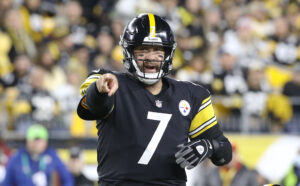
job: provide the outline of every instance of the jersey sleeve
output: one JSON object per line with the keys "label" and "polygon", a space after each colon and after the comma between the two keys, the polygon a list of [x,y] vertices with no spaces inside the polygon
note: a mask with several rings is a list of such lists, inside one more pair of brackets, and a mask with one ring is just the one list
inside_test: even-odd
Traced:
{"label": "jersey sleeve", "polygon": [[88,87],[98,79],[104,74],[110,72],[102,69],[100,69],[95,71],[94,71],[90,74],[89,75],[86,79],[81,85],[80,88],[80,92],[81,96],[85,96],[87,91]]}
{"label": "jersey sleeve", "polygon": [[[99,79],[102,75],[106,73],[110,73],[110,71],[99,69],[100,70],[93,71],[81,85],[80,90],[81,95],[82,97],[77,107],[77,113],[80,118],[86,120],[97,120],[102,118],[102,114],[96,113],[92,111],[93,109],[89,109],[89,108],[86,97],[87,93],[89,87],[91,87],[95,90],[95,86],[93,87],[90,85],[94,85],[97,79]],[[93,110],[97,110],[98,109],[96,109]],[[104,112],[106,112],[105,110]]]}
{"label": "jersey sleeve", "polygon": [[226,164],[230,162],[232,158],[232,150],[231,145],[228,139],[224,136],[216,118],[213,107],[211,97],[209,92],[203,88],[205,90],[202,94],[200,89],[196,95],[195,102],[199,101],[201,103],[195,112],[196,113],[191,123],[189,131],[189,136],[191,140],[203,139],[207,139],[211,140],[214,149],[213,154],[210,158],[215,165],[220,166]]}
{"label": "jersey sleeve", "polygon": [[211,99],[211,95],[210,94],[207,90],[202,87],[197,91],[199,96],[196,96],[195,101],[196,102],[201,103],[199,104],[194,104],[197,106],[197,110],[195,115],[192,120],[189,130],[189,136],[191,139],[196,137],[202,134],[206,131],[210,129],[218,123],[215,115]]}

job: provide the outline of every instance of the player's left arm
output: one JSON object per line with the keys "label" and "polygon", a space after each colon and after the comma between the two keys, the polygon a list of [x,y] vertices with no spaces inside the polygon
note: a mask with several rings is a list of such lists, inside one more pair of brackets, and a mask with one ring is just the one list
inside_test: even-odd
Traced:
{"label": "player's left arm", "polygon": [[192,121],[190,126],[189,133],[190,142],[183,144],[179,145],[179,151],[175,155],[177,163],[183,168],[189,169],[193,168],[207,158],[210,158],[214,164],[219,166],[226,164],[230,162],[232,157],[232,150],[231,145],[227,138],[224,136],[222,131],[215,116],[209,92],[206,92],[204,95],[205,99],[202,100],[201,104],[196,113]]}

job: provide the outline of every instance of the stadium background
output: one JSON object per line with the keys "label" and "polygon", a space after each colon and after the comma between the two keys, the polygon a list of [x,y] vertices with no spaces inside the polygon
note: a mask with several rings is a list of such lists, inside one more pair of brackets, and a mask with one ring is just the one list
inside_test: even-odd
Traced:
{"label": "stadium background", "polygon": [[248,167],[256,171],[271,182],[279,182],[289,169],[300,148],[299,140],[300,124],[300,0],[294,0],[138,0],[81,0],[77,1],[65,0],[0,0],[0,138],[11,148],[15,150],[24,144],[24,133],[31,123],[41,123],[50,130],[50,146],[56,148],[63,159],[67,161],[69,147],[76,145],[84,149],[84,159],[89,166],[88,171],[93,170],[96,163],[96,131],[94,122],[87,122],[79,119],[75,112],[77,103],[80,98],[79,89],[80,84],[92,69],[101,68],[122,71],[122,51],[118,44],[120,34],[128,21],[139,13],[150,12],[157,14],[167,19],[174,31],[177,38],[177,47],[173,63],[173,73],[169,76],[202,84],[210,90],[212,94],[216,113],[222,127],[231,141],[236,144],[242,159]]}

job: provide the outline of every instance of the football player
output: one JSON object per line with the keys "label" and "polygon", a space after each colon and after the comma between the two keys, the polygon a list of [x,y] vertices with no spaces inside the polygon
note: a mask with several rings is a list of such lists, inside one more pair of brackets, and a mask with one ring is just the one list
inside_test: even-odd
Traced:
{"label": "football player", "polygon": [[82,98],[78,106],[77,113],[84,120],[97,120],[98,137],[98,146],[97,150],[99,183],[100,186],[112,185],[125,186],[154,185],[186,186],[186,179],[185,168],[192,169],[205,159],[210,158],[215,165],[223,165],[230,162],[232,154],[231,144],[223,134],[217,121],[212,105],[210,93],[204,87],[187,82],[177,81],[166,76],[172,68],[172,60],[176,44],[172,30],[166,21],[159,16],[149,13],[140,15],[131,20],[124,30],[120,43],[123,49],[124,60],[122,61],[129,73],[119,73],[101,69],[93,72],[83,83],[81,87]]}

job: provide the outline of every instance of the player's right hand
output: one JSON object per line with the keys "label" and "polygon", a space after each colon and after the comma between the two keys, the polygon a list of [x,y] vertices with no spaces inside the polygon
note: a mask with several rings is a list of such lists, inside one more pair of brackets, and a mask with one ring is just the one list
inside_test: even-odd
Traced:
{"label": "player's right hand", "polygon": [[118,81],[117,77],[114,74],[108,73],[101,75],[100,77],[96,82],[96,86],[99,92],[102,93],[107,93],[109,97],[110,96],[111,96],[117,91],[118,87]]}

